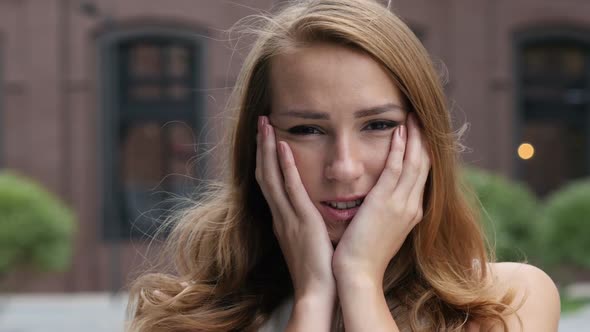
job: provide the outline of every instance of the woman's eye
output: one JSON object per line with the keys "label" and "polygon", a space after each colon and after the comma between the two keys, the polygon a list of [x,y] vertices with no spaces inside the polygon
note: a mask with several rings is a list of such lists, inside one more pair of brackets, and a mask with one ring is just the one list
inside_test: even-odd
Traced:
{"label": "woman's eye", "polygon": [[[320,135],[324,133],[321,130],[313,126],[301,125],[287,129],[290,134],[303,136],[310,135]],[[393,121],[374,121],[367,124],[362,130],[377,131],[384,131],[392,129],[398,125],[398,123]]]}
{"label": "woman's eye", "polygon": [[397,124],[396,122],[388,121],[376,121],[369,123],[365,128],[368,130],[376,130],[381,131],[391,129],[398,125]]}
{"label": "woman's eye", "polygon": [[320,130],[314,127],[308,126],[296,126],[289,129],[288,132],[295,135],[315,135],[322,134]]}

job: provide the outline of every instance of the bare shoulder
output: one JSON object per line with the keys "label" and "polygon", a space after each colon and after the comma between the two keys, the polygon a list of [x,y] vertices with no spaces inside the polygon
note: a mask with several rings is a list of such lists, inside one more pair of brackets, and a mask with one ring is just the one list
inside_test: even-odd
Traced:
{"label": "bare shoulder", "polygon": [[[520,263],[505,262],[501,263],[490,263],[488,266],[495,283],[498,283],[499,289],[504,290],[512,287],[516,292],[516,296],[512,306],[517,307],[522,301],[522,306],[516,311],[522,322],[523,332],[531,331],[540,332],[544,331],[551,332],[557,331],[560,314],[560,299],[558,290],[552,279],[542,270],[532,265]],[[509,331],[521,331],[519,322],[517,317],[514,314],[507,317],[507,322],[509,327]],[[494,326],[492,331],[502,331],[501,327]]]}

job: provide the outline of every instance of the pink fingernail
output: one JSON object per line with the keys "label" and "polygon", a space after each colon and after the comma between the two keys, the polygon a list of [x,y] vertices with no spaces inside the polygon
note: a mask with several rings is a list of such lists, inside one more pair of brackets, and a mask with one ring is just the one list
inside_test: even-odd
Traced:
{"label": "pink fingernail", "polygon": [[283,158],[285,158],[287,162],[292,163],[294,163],[294,160],[292,154],[288,153],[287,150],[288,150],[287,143],[283,141],[280,141],[281,155],[282,153]]}
{"label": "pink fingernail", "polygon": [[398,130],[398,134],[401,139],[404,140],[405,138],[405,125],[400,125]]}
{"label": "pink fingernail", "polygon": [[264,124],[263,127],[263,129],[265,137],[268,137],[270,133],[270,126],[266,124]]}
{"label": "pink fingernail", "polygon": [[281,140],[278,145],[279,150],[280,154],[284,156],[285,154],[285,149],[284,144]]}

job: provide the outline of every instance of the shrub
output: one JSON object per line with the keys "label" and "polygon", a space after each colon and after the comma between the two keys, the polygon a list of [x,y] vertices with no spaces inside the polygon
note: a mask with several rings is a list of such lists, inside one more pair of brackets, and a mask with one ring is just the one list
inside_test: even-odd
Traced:
{"label": "shrub", "polygon": [[590,178],[570,183],[549,196],[542,211],[542,240],[547,248],[545,256],[550,264],[572,265],[579,268],[590,270]]}
{"label": "shrub", "polygon": [[479,208],[483,227],[490,244],[495,247],[496,256],[499,261],[520,261],[527,260],[536,261],[538,252],[536,225],[538,221],[537,215],[538,205],[536,197],[524,184],[513,182],[501,176],[490,173],[486,171],[469,167],[464,169],[463,175],[466,182],[475,192],[479,201],[474,199],[473,203]]}
{"label": "shrub", "polygon": [[22,265],[30,266],[42,271],[56,271],[65,269],[69,265],[72,249],[72,240],[74,228],[73,213],[51,194],[35,183],[21,176],[3,170],[0,174],[0,276]]}

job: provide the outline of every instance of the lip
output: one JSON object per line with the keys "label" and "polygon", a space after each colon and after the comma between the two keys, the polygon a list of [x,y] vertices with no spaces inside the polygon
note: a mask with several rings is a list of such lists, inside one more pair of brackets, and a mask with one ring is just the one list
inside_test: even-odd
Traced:
{"label": "lip", "polygon": [[342,223],[351,221],[356,214],[359,209],[361,205],[349,209],[341,210],[333,208],[326,203],[329,202],[346,202],[355,201],[359,199],[364,199],[366,195],[354,195],[350,196],[345,196],[337,197],[326,200],[320,202],[320,212],[324,218],[324,220],[334,223]]}
{"label": "lip", "polygon": [[360,199],[364,199],[366,196],[366,194],[362,194],[364,195],[357,195],[337,197],[324,200],[321,201],[322,205],[323,204],[327,202],[345,202],[354,201]]}
{"label": "lip", "polygon": [[323,216],[324,220],[334,223],[341,223],[348,222],[353,219],[360,207],[361,206],[357,206],[353,208],[343,210],[335,209],[324,203],[320,204],[320,214]]}

